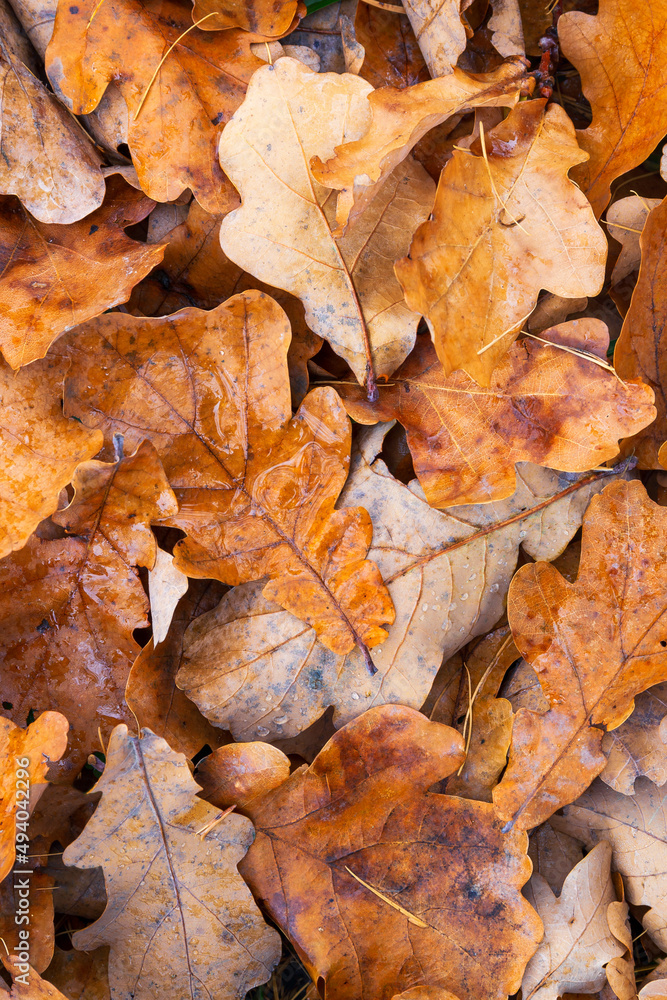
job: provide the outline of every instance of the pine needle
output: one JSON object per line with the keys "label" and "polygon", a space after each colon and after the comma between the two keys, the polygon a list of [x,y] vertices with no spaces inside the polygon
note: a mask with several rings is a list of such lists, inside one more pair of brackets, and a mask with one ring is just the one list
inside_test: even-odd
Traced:
{"label": "pine needle", "polygon": [[494,195],[512,221],[528,236],[530,235],[520,221],[515,218],[508,208],[507,205],[500,196],[495,184],[492,174],[487,154],[483,122],[480,119],[480,138],[482,153],[487,170],[490,182]]}
{"label": "pine needle", "polygon": [[362,885],[389,905],[394,908],[407,918],[410,923],[422,928],[429,928],[428,924],[397,903],[361,878],[349,869],[349,867],[345,866],[347,872]]}
{"label": "pine needle", "polygon": [[627,385],[620,377],[614,368],[606,362],[591,353],[583,351],[553,342],[544,339],[527,331],[521,331],[523,335],[527,336],[540,342],[589,361],[608,371],[614,375],[623,386]]}
{"label": "pine needle", "polygon": [[182,33],[171,45],[163,56],[153,74],[143,94],[138,107],[133,116],[133,120],[136,121],[141,111],[153,84],[162,66],[171,52],[192,29],[197,27],[205,20],[217,14],[217,11],[212,11],[195,22]]}

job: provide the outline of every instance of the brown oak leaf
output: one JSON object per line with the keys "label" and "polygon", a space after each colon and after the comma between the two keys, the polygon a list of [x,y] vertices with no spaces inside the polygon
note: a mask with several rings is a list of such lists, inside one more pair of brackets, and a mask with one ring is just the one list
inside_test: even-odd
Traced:
{"label": "brown oak leaf", "polygon": [[0,348],[11,367],[15,369],[44,357],[53,341],[65,331],[127,300],[133,287],[163,258],[164,246],[141,243],[127,236],[123,228],[145,218],[154,204],[140,192],[128,186],[118,175],[109,178],[104,204],[86,218],[68,225],[43,224],[33,218],[14,197],[0,198]]}
{"label": "brown oak leaf", "polygon": [[540,288],[571,298],[598,294],[602,287],[608,240],[597,223],[585,197],[568,177],[568,169],[586,157],[577,145],[573,124],[560,106],[535,100],[521,103],[501,123],[474,143],[470,151],[456,150],[441,174],[432,220],[423,224],[413,236],[409,257],[396,263],[396,272],[409,306],[426,317],[437,353],[447,375],[460,367],[482,385],[488,385],[492,373],[536,305]]}
{"label": "brown oak leaf", "polygon": [[467,38],[465,27],[460,15],[461,0],[417,0],[404,0],[404,7],[413,29],[431,76],[435,78],[451,73],[466,45]]}
{"label": "brown oak leaf", "polygon": [[[527,339],[513,345],[494,371],[489,387],[482,388],[462,370],[445,376],[429,338],[419,337],[414,351],[381,392],[378,401],[371,404],[355,386],[341,385],[337,388],[352,419],[364,423],[397,418],[405,427],[416,473],[429,503],[436,507],[491,501],[511,495],[516,487],[515,462],[528,461],[567,472],[578,472],[597,467],[618,454],[618,441],[654,420],[653,392],[647,385],[622,383],[613,373],[586,359]],[[571,331],[580,333],[585,326],[606,329],[600,320],[584,319],[543,332],[542,337],[557,343]]]}
{"label": "brown oak leaf", "polygon": [[636,698],[634,712],[620,727],[605,735],[602,742],[602,750],[607,756],[607,762],[600,776],[603,781],[615,790],[632,796],[636,778],[646,776],[659,787],[667,783],[667,684],[661,684],[642,693]]}
{"label": "brown oak leaf", "polygon": [[355,21],[356,38],[365,49],[365,57],[359,74],[376,88],[387,86],[402,88],[429,80],[430,76],[407,15],[387,11],[364,3],[358,3]]}
{"label": "brown oak leaf", "polygon": [[193,15],[194,22],[207,18],[201,27],[205,30],[229,29],[236,27],[265,36],[280,36],[289,31],[296,14],[298,5],[297,0],[195,0]]}
{"label": "brown oak leaf", "polygon": [[428,792],[429,786],[455,769],[462,760],[462,741],[458,733],[402,706],[385,706],[370,710],[335,734],[308,768],[301,768],[285,780],[275,762],[276,749],[268,747],[270,768],[260,759],[261,744],[231,745],[214,752],[219,776],[218,802],[237,803],[256,823],[256,839],[239,869],[261,904],[289,937],[313,979],[330,1000],[388,1000],[402,990],[421,985],[441,986],[465,1000],[482,996],[501,999],[518,989],[524,968],[542,934],[541,922],[519,892],[529,875],[526,835],[516,831],[503,835],[492,805]]}
{"label": "brown oak leaf", "polygon": [[365,558],[372,536],[371,519],[361,507],[336,512],[334,505],[347,476],[351,435],[349,421],[333,388],[312,390],[292,419],[286,358],[290,335],[288,319],[278,305],[263,293],[253,291],[238,295],[208,313],[191,308],[166,318],[142,319],[112,313],[77,329],[65,346],[73,362],[66,389],[66,410],[89,424],[103,427],[108,441],[115,432],[125,433],[128,443],[145,436],[156,445],[181,509],[170,521],[189,535],[175,546],[176,566],[192,577],[215,579],[233,585],[270,576],[263,593],[311,625],[328,649],[343,655],[357,644],[364,652],[387,638],[383,625],[392,622],[395,612],[376,565]]}
{"label": "brown oak leaf", "polygon": [[616,729],[632,713],[634,697],[667,677],[667,589],[665,585],[667,550],[667,511],[650,501],[641,482],[617,481],[592,500],[584,518],[581,563],[576,583],[568,583],[554,567],[541,561],[521,568],[511,583],[508,600],[508,613],[516,646],[536,672],[550,708],[544,715],[522,707],[516,714],[508,767],[500,784],[494,790],[494,803],[509,827],[532,828],[575,799],[604,768],[606,759],[600,748],[604,729]]}

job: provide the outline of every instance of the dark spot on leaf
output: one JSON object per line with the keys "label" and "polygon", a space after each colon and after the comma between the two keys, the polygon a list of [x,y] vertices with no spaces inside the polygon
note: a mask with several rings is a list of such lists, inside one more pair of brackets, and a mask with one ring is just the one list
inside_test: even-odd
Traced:
{"label": "dark spot on leaf", "polygon": [[52,627],[45,617],[37,627],[36,626],[36,631],[40,633],[40,634],[44,634],[49,631]]}
{"label": "dark spot on leaf", "polygon": [[99,228],[97,225],[94,224],[90,226],[89,235],[91,235],[96,232],[97,232]]}

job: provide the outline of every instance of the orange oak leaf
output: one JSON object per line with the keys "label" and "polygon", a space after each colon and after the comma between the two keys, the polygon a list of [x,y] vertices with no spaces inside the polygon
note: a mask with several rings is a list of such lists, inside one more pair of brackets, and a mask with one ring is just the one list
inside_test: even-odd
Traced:
{"label": "orange oak leaf", "polygon": [[446,373],[462,368],[480,384],[488,385],[492,373],[534,308],[541,288],[569,298],[597,294],[602,288],[608,240],[597,223],[585,197],[568,177],[568,170],[587,156],[577,146],[573,124],[560,106],[536,100],[521,103],[483,139],[481,135],[469,151],[456,150],[441,174],[432,220],[425,223],[415,232],[408,257],[395,266],[409,306],[426,317],[437,353]]}
{"label": "orange oak leaf", "polygon": [[370,123],[361,138],[337,146],[333,157],[324,162],[316,157],[311,163],[314,178],[324,186],[339,190],[335,219],[341,226],[356,219],[364,210],[399,163],[406,158],[417,143],[432,129],[454,115],[478,107],[512,107],[518,99],[521,84],[525,77],[525,60],[507,60],[498,70],[486,75],[470,76],[458,68],[445,76],[400,90],[393,87],[384,87],[369,94],[371,116]]}
{"label": "orange oak leaf", "polygon": [[637,456],[640,468],[660,468],[659,450],[667,438],[667,369],[663,339],[667,317],[667,298],[665,283],[667,279],[667,249],[664,236],[667,223],[667,199],[663,199],[649,214],[639,240],[641,251],[639,276],[623,326],[614,351],[614,364],[622,379],[642,377],[655,391],[657,419],[627,443],[627,449]]}
{"label": "orange oak leaf", "polygon": [[62,858],[66,865],[87,869],[102,866],[108,902],[102,917],[73,935],[74,948],[86,951],[109,944],[109,975],[112,997],[151,1000],[158,995],[168,1000],[208,996],[209,1000],[241,1000],[249,989],[267,980],[281,953],[278,933],[266,925],[237,867],[253,839],[252,823],[236,813],[222,819],[215,809],[196,795],[199,790],[188,769],[186,757],[173,752],[165,741],[146,729],[140,738],[130,735],[126,726],[120,724],[110,736],[105,770],[94,790],[102,793],[101,803],[77,840],[68,846]]}
{"label": "orange oak leaf", "polygon": [[153,446],[145,441],[134,454],[110,464],[96,461],[80,465],[74,479],[76,494],[70,506],[54,515],[53,520],[74,536],[43,540],[34,535],[23,549],[0,563],[0,649],[6,672],[3,682],[3,694],[13,706],[12,716],[21,721],[29,711],[57,706],[71,721],[72,729],[66,767],[74,776],[91,750],[99,745],[98,728],[105,734],[118,722],[132,719],[122,696],[129,669],[139,650],[131,631],[147,624],[148,601],[134,565],[151,566],[155,556],[155,541],[148,524],[175,513],[177,506]]}
{"label": "orange oak leaf", "polygon": [[[4,880],[14,865],[16,837],[17,808],[22,809],[20,802],[30,799],[29,789],[44,782],[49,763],[60,759],[66,749],[69,724],[67,718],[57,712],[47,711],[39,716],[24,730],[5,717],[0,717],[0,820],[0,882]],[[29,863],[20,860],[19,866],[30,867]],[[21,819],[21,829],[27,825]],[[27,845],[27,835],[21,842]],[[19,857],[24,858],[27,852],[23,852]],[[20,764],[27,758],[27,765]]]}
{"label": "orange oak leaf", "polygon": [[46,52],[46,71],[55,90],[75,114],[86,114],[98,106],[110,81],[116,81],[129,110],[128,146],[143,190],[156,201],[172,201],[187,187],[209,212],[223,211],[229,196],[217,159],[217,144],[222,128],[241,102],[251,75],[263,63],[249,51],[252,43],[261,39],[243,31],[207,32],[193,27],[159,66],[171,45],[192,25],[190,5],[172,0],[104,0],[82,0],[76,5],[60,0],[52,38]]}
{"label": "orange oak leaf", "polygon": [[0,558],[22,547],[40,522],[56,510],[60,492],[70,481],[77,465],[95,455],[102,443],[102,435],[64,417],[62,411],[62,387],[67,364],[58,359],[46,359],[16,373],[0,360],[0,441],[3,459],[0,474]]}
{"label": "orange oak leaf", "polygon": [[667,131],[667,97],[665,93],[663,68],[667,55],[667,1],[654,0],[637,7],[632,0],[602,0],[597,15],[592,16],[577,10],[566,14],[558,21],[558,34],[563,53],[580,73],[584,95],[591,104],[593,119],[589,127],[576,133],[579,143],[591,159],[576,168],[573,177],[588,196],[599,218],[610,199],[610,186],[614,179],[635,167],[648,157]]}
{"label": "orange oak leaf", "polygon": [[110,314],[75,330],[65,346],[74,363],[67,384],[67,411],[89,424],[103,427],[108,441],[114,432],[123,432],[130,443],[140,436],[152,440],[162,456],[167,476],[179,499],[180,513],[169,521],[188,533],[175,549],[176,566],[192,577],[211,578],[233,585],[269,576],[264,594],[312,626],[325,646],[342,655],[358,645],[371,663],[368,649],[387,638],[383,625],[394,621],[393,605],[375,563],[365,559],[372,537],[372,523],[364,508],[333,509],[349,470],[350,425],[339,398],[331,387],[312,390],[292,419],[286,358],[290,335],[288,319],[272,298],[252,290],[237,296],[208,313],[191,308],[166,318],[146,319]]}
{"label": "orange oak leaf", "polygon": [[246,31],[268,36],[280,36],[289,31],[297,12],[298,0],[195,0],[193,15],[194,22],[207,18],[201,27],[205,30],[217,30],[237,27]]}
{"label": "orange oak leaf", "polygon": [[12,977],[13,983],[11,990],[8,994],[9,1000],[71,1000],[45,979],[29,964],[21,962],[19,957],[15,955],[7,955],[3,952],[0,958],[5,967]]}
{"label": "orange oak leaf", "polygon": [[285,780],[276,764],[276,749],[262,744],[233,744],[215,751],[218,804],[235,803],[252,818],[258,833],[240,868],[253,893],[291,940],[309,973],[329,1000],[388,1000],[403,990],[420,985],[438,985],[467,1000],[482,996],[497,1000],[518,989],[524,969],[542,934],[541,922],[519,891],[530,875],[526,835],[516,830],[504,835],[491,804],[427,792],[430,786],[462,763],[462,741],[459,734],[401,705],[373,708],[335,734],[308,768],[301,768]]}
{"label": "orange oak leaf", "polygon": [[0,348],[9,364],[15,369],[44,357],[53,341],[66,330],[127,300],[133,287],[163,258],[164,246],[141,243],[127,236],[123,228],[145,218],[154,204],[141,193],[127,185],[121,177],[114,175],[108,181],[104,204],[87,217],[69,225],[46,225],[35,220],[14,197],[0,198]]}
{"label": "orange oak leaf", "polygon": [[636,695],[667,678],[667,511],[650,501],[641,482],[616,481],[592,500],[584,518],[580,570],[575,583],[568,583],[554,567],[541,561],[521,568],[511,583],[508,600],[509,619],[517,648],[535,670],[550,708],[541,714],[522,707],[515,716],[508,768],[493,794],[495,807],[508,825],[528,829],[544,821],[560,807],[574,800],[605,767],[606,759],[600,748],[605,728],[616,729],[632,712]]}
{"label": "orange oak leaf", "polygon": [[387,86],[402,88],[429,80],[429,73],[414,33],[406,15],[386,11],[362,2],[358,4],[355,20],[355,29],[357,41],[364,46],[365,57],[359,74],[376,88]]}
{"label": "orange oak leaf", "polygon": [[0,104],[0,127],[2,131],[2,156],[0,160],[0,194],[17,196],[36,219],[44,223],[66,224],[74,222],[98,208],[104,197],[104,181],[100,168],[101,159],[92,142],[40,80],[40,64],[35,52],[23,33],[9,4],[3,4],[0,13],[2,44],[0,48],[0,72],[3,82]]}
{"label": "orange oak leaf", "polygon": [[[655,414],[652,389],[642,383],[623,383],[611,373],[588,359],[528,339],[514,344],[495,370],[489,388],[481,388],[461,370],[446,377],[429,338],[419,337],[412,355],[394,375],[376,403],[369,403],[357,386],[341,385],[337,388],[352,419],[364,423],[397,418],[406,429],[415,470],[430,505],[440,507],[496,500],[511,495],[516,487],[515,462],[528,461],[566,472],[581,472],[601,465],[618,453],[618,440],[651,423]],[[608,340],[605,325],[593,318],[569,323],[543,333],[543,339],[559,341],[559,333],[566,337],[570,329],[579,333],[583,327],[600,327]]]}

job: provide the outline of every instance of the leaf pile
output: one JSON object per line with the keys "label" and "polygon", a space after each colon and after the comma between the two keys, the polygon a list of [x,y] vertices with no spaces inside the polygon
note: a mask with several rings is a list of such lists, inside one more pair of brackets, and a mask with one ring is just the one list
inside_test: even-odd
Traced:
{"label": "leaf pile", "polygon": [[0,989],[16,1000],[541,1000],[583,995],[609,1000],[667,998],[667,479],[667,174],[660,148],[667,138],[667,0],[560,0],[547,6],[522,0],[289,0],[11,0],[0,7],[0,443]]}

